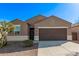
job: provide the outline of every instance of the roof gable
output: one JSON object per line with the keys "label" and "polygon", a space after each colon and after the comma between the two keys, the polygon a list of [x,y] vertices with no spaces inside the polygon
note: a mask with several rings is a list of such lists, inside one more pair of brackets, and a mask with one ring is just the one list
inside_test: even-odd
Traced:
{"label": "roof gable", "polygon": [[15,19],[9,22],[12,22],[10,23],[17,22],[24,22],[19,19]]}
{"label": "roof gable", "polygon": [[47,18],[52,18],[54,20],[58,20],[63,22],[72,24],[72,23],[65,20],[59,17],[55,16],[51,16]]}
{"label": "roof gable", "polygon": [[42,15],[39,15],[35,16],[26,21],[27,23],[32,24],[39,23],[37,22],[44,21],[42,20],[46,18],[46,17]]}
{"label": "roof gable", "polygon": [[49,26],[47,27],[56,26],[62,26],[71,27],[71,23],[60,18],[55,16],[51,16],[49,17],[45,19],[43,19],[45,20],[35,24],[35,26]]}
{"label": "roof gable", "polygon": [[11,23],[17,25],[26,23],[18,19],[14,19],[16,20],[11,21]]}

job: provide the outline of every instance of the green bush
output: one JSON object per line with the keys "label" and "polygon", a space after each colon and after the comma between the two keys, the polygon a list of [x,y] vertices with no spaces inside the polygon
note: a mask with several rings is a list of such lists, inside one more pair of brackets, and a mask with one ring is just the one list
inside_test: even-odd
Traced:
{"label": "green bush", "polygon": [[25,40],[24,42],[23,40],[24,47],[29,47],[33,46],[33,40]]}

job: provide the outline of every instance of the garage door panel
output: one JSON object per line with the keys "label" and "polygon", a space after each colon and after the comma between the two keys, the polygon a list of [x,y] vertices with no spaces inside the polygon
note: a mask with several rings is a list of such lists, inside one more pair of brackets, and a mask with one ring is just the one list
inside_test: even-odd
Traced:
{"label": "garage door panel", "polygon": [[41,41],[46,40],[67,40],[67,29],[65,28],[56,28],[50,29],[46,28],[48,29],[44,28],[46,29],[39,29],[39,40],[43,40]]}

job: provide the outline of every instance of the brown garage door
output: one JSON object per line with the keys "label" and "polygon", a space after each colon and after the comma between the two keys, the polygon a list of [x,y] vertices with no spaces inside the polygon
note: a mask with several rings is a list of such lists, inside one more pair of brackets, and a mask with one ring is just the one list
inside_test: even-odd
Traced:
{"label": "brown garage door", "polygon": [[43,28],[45,29],[39,29],[39,40],[42,41],[55,40],[67,40],[67,29],[65,28],[49,28],[51,29],[47,28]]}

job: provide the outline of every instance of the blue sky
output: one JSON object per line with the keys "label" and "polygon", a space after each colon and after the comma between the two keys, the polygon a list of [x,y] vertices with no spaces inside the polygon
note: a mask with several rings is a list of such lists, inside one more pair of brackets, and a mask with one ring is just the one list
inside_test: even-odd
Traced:
{"label": "blue sky", "polygon": [[49,16],[54,15],[66,20],[70,22],[74,23],[79,21],[79,4],[72,4],[62,3],[64,4],[60,3],[34,3],[36,4],[32,3],[3,3],[1,4],[0,2],[0,20],[2,21],[3,20],[10,21],[14,19],[19,18],[19,19],[24,21],[27,20],[32,17],[40,14],[45,16]]}

